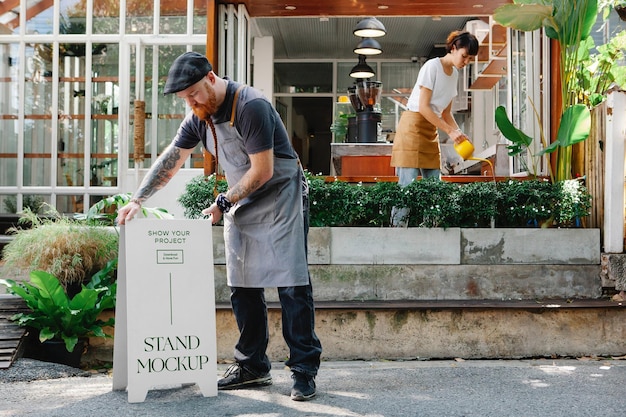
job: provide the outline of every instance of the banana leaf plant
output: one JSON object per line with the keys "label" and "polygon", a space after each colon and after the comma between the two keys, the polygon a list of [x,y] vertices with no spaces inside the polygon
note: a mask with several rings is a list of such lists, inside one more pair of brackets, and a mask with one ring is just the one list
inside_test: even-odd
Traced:
{"label": "banana leaf plant", "polygon": [[[553,152],[558,149],[571,149],[571,146],[583,141],[588,137],[591,126],[591,115],[589,109],[583,104],[576,104],[567,108],[561,117],[561,120],[557,134],[556,140],[547,146],[543,131],[541,131],[541,137],[543,148],[537,155],[538,156]],[[495,120],[498,127],[501,132],[512,144],[507,146],[509,156],[514,156],[526,151],[530,148],[533,138],[529,136],[514,126],[510,120],[503,106],[499,106],[496,110],[495,115]],[[551,179],[554,183],[555,178],[551,168],[549,169]],[[556,178],[557,181],[565,180]],[[571,159],[569,163],[571,167]],[[537,172],[536,168],[533,172]],[[535,114],[538,117],[537,111]]]}
{"label": "banana leaf plant", "polygon": [[[556,182],[572,178],[572,145],[586,139],[589,134],[591,124],[586,122],[590,117],[589,108],[578,104],[579,96],[577,77],[580,59],[579,55],[581,43],[588,38],[598,16],[597,0],[514,0],[514,3],[501,6],[494,11],[494,20],[501,25],[525,32],[533,31],[543,28],[547,36],[557,41],[560,47],[561,107],[558,112],[561,116],[557,138],[553,144],[545,148],[542,152],[547,153],[557,151]],[[576,135],[572,137],[563,137],[570,134]]]}

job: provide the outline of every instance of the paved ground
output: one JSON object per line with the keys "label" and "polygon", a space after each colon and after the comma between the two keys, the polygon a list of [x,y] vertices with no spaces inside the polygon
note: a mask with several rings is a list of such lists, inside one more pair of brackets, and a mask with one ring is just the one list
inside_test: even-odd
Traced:
{"label": "paved ground", "polygon": [[[479,416],[516,417],[525,416],[576,417],[580,416],[599,417],[623,416],[626,412],[626,361],[613,359],[585,360],[412,361],[400,362],[324,362],[317,379],[319,395],[313,401],[301,403],[292,401],[288,396],[291,384],[288,371],[276,362],[272,373],[275,385],[257,389],[221,392],[217,397],[203,397],[196,386],[177,386],[150,391],[145,402],[130,404],[124,391],[113,391],[111,374],[91,374],[70,368],[21,358],[8,372],[0,372],[0,416],[199,416],[275,417],[292,416],[362,416],[373,417],[430,416],[443,417]],[[218,369],[221,373],[227,365],[219,365]]]}

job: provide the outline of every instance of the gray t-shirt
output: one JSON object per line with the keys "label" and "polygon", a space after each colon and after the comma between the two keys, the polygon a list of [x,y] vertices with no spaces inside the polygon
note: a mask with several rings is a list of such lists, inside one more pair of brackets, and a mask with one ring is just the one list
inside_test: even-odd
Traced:
{"label": "gray t-shirt", "polygon": [[[235,127],[244,140],[245,147],[248,154],[253,154],[270,149],[274,149],[274,155],[278,157],[293,159],[297,157],[289,139],[287,132],[278,113],[273,107],[269,101],[263,98],[248,101],[236,114]],[[206,145],[208,125],[194,114],[190,112],[182,122],[173,141],[175,146],[186,149],[191,149],[201,142]],[[230,121],[231,110],[235,92],[240,84],[229,80],[225,100],[212,117],[213,122],[217,124]],[[246,85],[244,88],[253,88]]]}

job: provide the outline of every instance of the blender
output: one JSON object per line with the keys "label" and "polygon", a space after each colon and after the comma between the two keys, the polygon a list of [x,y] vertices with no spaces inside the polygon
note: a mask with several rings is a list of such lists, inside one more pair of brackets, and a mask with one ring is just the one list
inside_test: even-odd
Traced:
{"label": "blender", "polygon": [[377,142],[382,118],[381,112],[377,110],[382,92],[382,82],[378,81],[369,81],[364,80],[356,82],[356,90],[359,101],[363,107],[361,111],[357,111],[356,121],[357,123],[357,142],[368,143]]}

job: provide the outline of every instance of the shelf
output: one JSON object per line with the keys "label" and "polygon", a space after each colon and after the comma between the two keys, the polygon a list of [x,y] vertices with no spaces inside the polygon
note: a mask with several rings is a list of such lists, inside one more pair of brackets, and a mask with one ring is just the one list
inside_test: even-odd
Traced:
{"label": "shelf", "polygon": [[[477,57],[477,62],[486,62],[488,63],[480,73],[475,81],[470,85],[469,90],[491,90],[499,81],[503,76],[507,75],[507,56],[508,52],[506,42],[506,28],[499,25],[492,25],[493,30],[497,27],[504,29],[504,44],[498,44],[498,48],[493,50],[487,61],[482,61]],[[481,45],[481,49],[488,50],[489,48],[483,48]],[[501,32],[499,28],[497,32]]]}
{"label": "shelf", "polygon": [[503,57],[506,57],[507,33],[506,27],[497,24],[493,24],[489,33],[481,43],[479,49],[477,56],[477,62],[482,63],[489,62],[494,56],[498,56],[505,49]]}
{"label": "shelf", "polygon": [[493,75],[497,75],[502,76],[507,74],[507,63],[506,59],[493,59],[482,71],[479,76]]}
{"label": "shelf", "polygon": [[470,91],[475,90],[491,90],[498,82],[503,77],[499,75],[497,76],[480,76],[470,85],[469,89]]}

